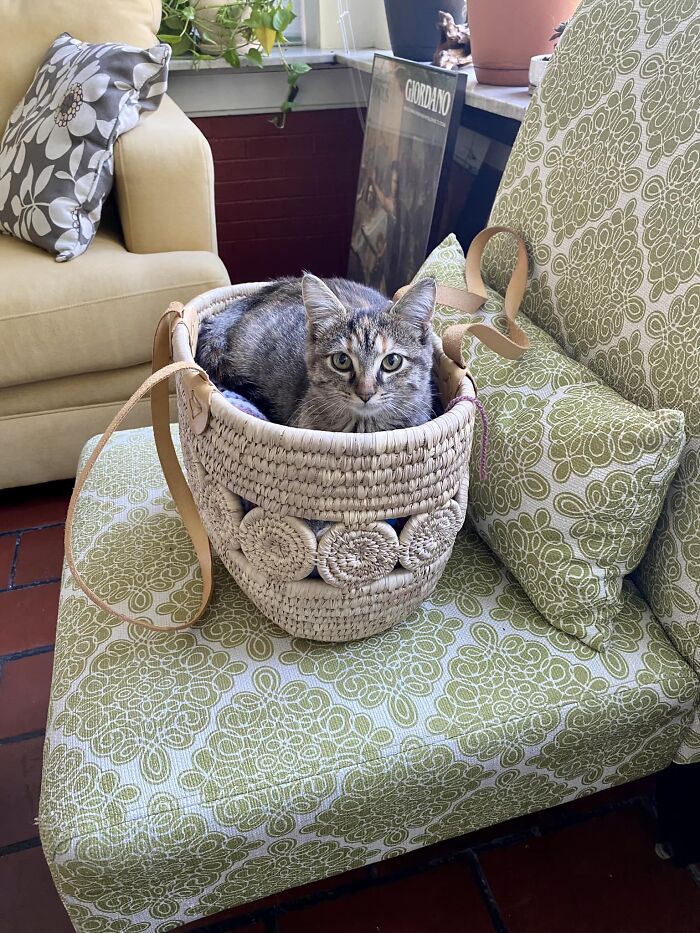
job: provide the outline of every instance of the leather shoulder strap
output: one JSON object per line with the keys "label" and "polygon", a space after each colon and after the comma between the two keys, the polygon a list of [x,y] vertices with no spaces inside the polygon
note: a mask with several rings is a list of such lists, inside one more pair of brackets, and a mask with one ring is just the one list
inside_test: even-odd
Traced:
{"label": "leather shoulder strap", "polygon": [[495,352],[508,359],[518,360],[529,346],[528,337],[516,321],[525,292],[528,275],[528,260],[526,247],[522,238],[511,227],[493,226],[482,230],[473,240],[467,253],[465,264],[465,290],[439,285],[437,289],[437,301],[471,316],[482,307],[487,297],[487,292],[481,273],[481,261],[486,244],[495,234],[506,233],[515,238],[517,245],[517,257],[515,266],[505,294],[504,309],[507,322],[507,335],[485,323],[477,322],[451,325],[443,334],[443,344],[446,354],[460,366],[465,367],[461,352],[462,339],[466,333],[470,333]]}
{"label": "leather shoulder strap", "polygon": [[[182,304],[172,303],[160,319],[154,336],[153,372],[122,407],[103,434],[77,477],[69,505],[65,528],[65,552],[67,565],[80,589],[98,606],[121,620],[139,625],[152,631],[171,632],[189,628],[202,617],[210,601],[213,588],[212,562],[209,541],[175,451],[170,430],[168,380],[176,373],[191,370],[200,373],[208,381],[206,373],[198,365],[185,362],[171,363],[170,337],[173,319],[182,318]],[[135,619],[118,612],[104,601],[89,587],[76,566],[72,543],[72,534],[76,508],[81,492],[99,456],[114,433],[134,407],[150,390],[154,433],[159,457],[170,492],[194,546],[200,566],[203,588],[199,607],[188,621],[168,626],[157,626],[143,619]]]}

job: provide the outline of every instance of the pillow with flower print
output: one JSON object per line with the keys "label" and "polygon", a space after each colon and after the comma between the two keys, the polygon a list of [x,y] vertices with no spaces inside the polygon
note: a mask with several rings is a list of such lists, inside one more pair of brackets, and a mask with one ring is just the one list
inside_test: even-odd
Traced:
{"label": "pillow with flower print", "polygon": [[[568,357],[553,339],[521,314],[518,321],[529,337],[530,347],[519,361],[506,360],[467,334],[461,350],[474,379],[488,419],[489,434],[486,478],[479,480],[478,455],[482,441],[479,418],[476,423],[467,512],[476,529],[515,577],[547,622],[598,650],[603,648],[610,628],[622,606],[622,581],[641,561],[661,510],[685,441],[683,412],[670,409],[647,410],[624,399],[582,364]],[[442,285],[464,288],[464,252],[452,235],[430,255],[416,277],[432,276]],[[505,331],[502,295],[487,288],[488,298],[475,317]],[[463,313],[438,304],[433,322],[438,333],[464,317]],[[531,290],[524,302],[534,299]]]}
{"label": "pillow with flower print", "polygon": [[120,135],[136,126],[142,112],[156,109],[166,89],[170,47],[162,43],[146,50],[114,43],[91,44],[80,41],[65,32],[52,43],[25,96],[15,107],[0,142],[0,232],[30,242],[55,255],[58,262],[73,259],[87,249],[97,230],[104,202],[113,185],[113,143]]}

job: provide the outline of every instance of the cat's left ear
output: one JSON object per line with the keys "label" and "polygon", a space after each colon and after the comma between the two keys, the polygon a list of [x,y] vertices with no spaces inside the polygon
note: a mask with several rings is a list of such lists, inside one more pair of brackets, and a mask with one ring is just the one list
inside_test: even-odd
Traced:
{"label": "cat's left ear", "polygon": [[430,325],[435,306],[437,285],[433,278],[426,278],[419,281],[404,293],[391,309],[390,313],[415,326],[426,332]]}
{"label": "cat's left ear", "polygon": [[302,294],[308,320],[313,331],[318,333],[346,319],[348,315],[346,308],[330,288],[319,278],[307,272],[302,278]]}

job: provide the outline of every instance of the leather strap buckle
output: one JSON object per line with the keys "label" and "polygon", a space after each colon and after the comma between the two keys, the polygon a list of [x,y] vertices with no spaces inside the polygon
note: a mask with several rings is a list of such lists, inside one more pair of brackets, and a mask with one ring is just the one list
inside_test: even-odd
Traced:
{"label": "leather strap buckle", "polygon": [[181,378],[187,407],[187,414],[189,423],[194,434],[200,435],[206,430],[209,421],[211,397],[215,388],[213,384],[205,373],[188,371],[181,374]]}

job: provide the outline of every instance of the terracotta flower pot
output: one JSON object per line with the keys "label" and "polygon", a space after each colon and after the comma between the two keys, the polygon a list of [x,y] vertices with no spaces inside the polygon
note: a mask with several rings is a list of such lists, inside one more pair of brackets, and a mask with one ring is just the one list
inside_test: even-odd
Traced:
{"label": "terracotta flower pot", "polygon": [[578,4],[578,0],[468,0],[468,11],[473,61],[477,80],[484,84],[514,86],[528,86],[528,73],[530,61],[533,56],[552,53],[555,41],[550,40],[556,26],[572,15]]}

